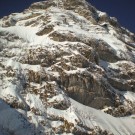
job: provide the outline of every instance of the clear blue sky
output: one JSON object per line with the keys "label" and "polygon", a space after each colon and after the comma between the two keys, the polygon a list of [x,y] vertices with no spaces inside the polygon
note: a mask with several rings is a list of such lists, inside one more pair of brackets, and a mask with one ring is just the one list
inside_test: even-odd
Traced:
{"label": "clear blue sky", "polygon": [[[121,25],[127,28],[131,31],[135,33],[135,0],[86,0],[88,1],[94,6],[98,9],[102,11],[106,12],[111,16],[112,16],[116,17]],[[0,18],[1,18],[6,15],[8,15],[13,12],[20,12],[29,7],[30,4],[37,1],[41,1],[39,0],[0,0]]]}

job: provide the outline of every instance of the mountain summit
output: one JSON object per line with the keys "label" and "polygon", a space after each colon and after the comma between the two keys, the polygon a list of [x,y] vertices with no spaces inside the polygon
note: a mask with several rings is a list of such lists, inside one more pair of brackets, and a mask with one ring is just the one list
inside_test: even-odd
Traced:
{"label": "mountain summit", "polygon": [[27,9],[26,9],[21,13],[12,13],[11,15],[3,17],[0,21],[0,107],[0,135],[131,135],[135,134],[135,55],[135,35],[124,28],[120,26],[116,18],[110,17],[105,13],[100,11],[84,0],[48,0],[34,3]]}

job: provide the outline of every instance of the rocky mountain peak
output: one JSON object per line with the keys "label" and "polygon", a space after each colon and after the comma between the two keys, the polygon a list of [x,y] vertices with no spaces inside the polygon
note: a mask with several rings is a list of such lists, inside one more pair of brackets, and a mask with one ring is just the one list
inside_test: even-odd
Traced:
{"label": "rocky mountain peak", "polygon": [[84,17],[92,23],[96,25],[98,24],[101,25],[107,29],[107,26],[110,25],[118,31],[116,32],[120,34],[117,35],[119,39],[120,37],[118,36],[124,34],[128,34],[128,36],[130,36],[133,41],[129,41],[132,42],[134,42],[135,38],[135,35],[127,30],[121,27],[116,18],[114,17],[109,17],[107,13],[101,12],[99,11],[89,3],[85,0],[46,0],[48,1],[43,1],[35,3],[33,3],[30,7],[30,9],[35,10],[39,9],[41,10],[45,10],[50,8],[51,7],[55,7],[60,9],[71,10],[80,15]]}
{"label": "rocky mountain peak", "polygon": [[73,7],[76,8],[74,7],[82,6],[87,7],[88,5],[87,6],[88,3],[84,0],[72,0],[74,1],[70,0],[46,0],[48,1],[43,1],[34,3],[29,7],[34,8],[36,8],[45,9],[51,6],[56,6],[54,7],[69,9]]}
{"label": "rocky mountain peak", "polygon": [[120,134],[125,135],[134,134],[135,132],[134,126],[135,122],[134,118],[135,110],[135,35],[122,27],[121,27],[116,18],[110,17],[106,13],[99,11],[94,7],[85,1],[79,0],[49,0],[34,3],[22,13],[14,13],[8,16],[3,17],[0,21],[0,106],[0,134],[5,135],[22,135],[26,134],[33,135],[59,135],[57,134],[66,135],[118,135]]}

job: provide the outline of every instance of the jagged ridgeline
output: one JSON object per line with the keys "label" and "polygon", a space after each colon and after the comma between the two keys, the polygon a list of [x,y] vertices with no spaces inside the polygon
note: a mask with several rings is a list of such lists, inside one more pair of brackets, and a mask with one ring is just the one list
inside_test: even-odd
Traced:
{"label": "jagged ridgeline", "polygon": [[0,19],[0,104],[0,135],[85,135],[133,135],[135,132],[134,124],[135,126],[135,35],[124,28],[119,24],[116,18],[110,17],[105,13],[98,10],[85,0],[48,0],[31,4],[29,8],[24,10],[22,13],[13,13]]}

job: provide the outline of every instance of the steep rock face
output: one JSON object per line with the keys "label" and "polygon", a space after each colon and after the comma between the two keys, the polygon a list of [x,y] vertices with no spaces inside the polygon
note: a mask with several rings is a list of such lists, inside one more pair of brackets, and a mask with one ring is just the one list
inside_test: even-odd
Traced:
{"label": "steep rock face", "polygon": [[[127,30],[121,27],[115,18],[109,16],[105,13],[99,11],[84,0],[50,0],[34,3],[22,13],[14,13],[8,16],[4,17],[0,20],[0,90],[0,107],[2,108],[0,111],[0,133],[5,135],[8,134],[23,135],[26,133],[33,135],[56,134],[73,134],[78,135],[82,134],[91,135],[102,135],[122,134],[126,135],[135,133],[134,128],[129,123],[135,124],[134,118],[135,108],[135,43],[135,35]],[[17,121],[21,124],[16,125]],[[118,118],[116,117],[126,117],[124,118]],[[16,130],[20,127],[20,131]]]}

